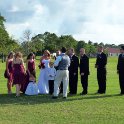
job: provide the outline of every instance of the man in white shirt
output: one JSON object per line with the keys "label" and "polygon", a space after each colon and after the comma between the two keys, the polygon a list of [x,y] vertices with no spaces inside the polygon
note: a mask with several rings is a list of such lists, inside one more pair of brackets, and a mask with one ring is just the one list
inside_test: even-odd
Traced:
{"label": "man in white shirt", "polygon": [[59,55],[54,63],[54,66],[58,68],[58,71],[57,69],[54,85],[54,94],[53,99],[59,98],[58,97],[59,91],[59,87],[62,80],[63,82],[63,98],[67,98],[68,83],[69,81],[69,73],[68,68],[70,65],[70,60],[69,56],[65,54],[66,52],[66,48],[64,47],[62,47],[61,52],[62,52],[60,56]]}

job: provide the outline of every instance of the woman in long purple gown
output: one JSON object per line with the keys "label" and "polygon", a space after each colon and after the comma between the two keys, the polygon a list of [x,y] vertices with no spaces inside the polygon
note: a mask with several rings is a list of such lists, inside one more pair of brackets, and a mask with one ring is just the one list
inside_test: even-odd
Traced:
{"label": "woman in long purple gown", "polygon": [[34,54],[32,53],[30,53],[27,58],[26,67],[26,75],[27,73],[24,83],[23,82],[21,90],[24,94],[25,93],[27,86],[28,86],[30,74],[33,72],[33,73],[36,79],[35,65],[35,63]]}
{"label": "woman in long purple gown", "polygon": [[13,77],[13,70],[12,66],[14,53],[12,52],[10,52],[7,58],[6,63],[6,73],[5,71],[6,74],[7,82],[8,94],[11,94],[12,92],[11,87],[12,89]]}
{"label": "woman in long purple gown", "polygon": [[20,96],[20,91],[21,85],[24,81],[25,73],[24,63],[22,58],[22,54],[19,52],[15,54],[15,57],[13,61],[13,84],[16,85],[16,97]]}

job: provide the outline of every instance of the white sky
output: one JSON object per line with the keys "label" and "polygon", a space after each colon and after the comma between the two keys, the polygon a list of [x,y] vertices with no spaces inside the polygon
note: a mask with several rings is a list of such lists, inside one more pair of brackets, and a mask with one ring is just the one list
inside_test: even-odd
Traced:
{"label": "white sky", "polygon": [[123,33],[124,35],[124,0],[19,0],[0,0],[0,9],[1,15],[3,15],[6,19],[6,28],[10,34],[14,36],[15,38],[20,39],[21,36],[22,38],[23,31],[26,29],[31,29],[33,34],[36,34],[43,33],[46,31],[53,33],[53,32],[57,34],[58,35],[69,34],[71,35],[78,40],[86,40],[84,41],[92,40],[90,41],[101,43],[99,42],[115,44],[120,44],[124,42]]}

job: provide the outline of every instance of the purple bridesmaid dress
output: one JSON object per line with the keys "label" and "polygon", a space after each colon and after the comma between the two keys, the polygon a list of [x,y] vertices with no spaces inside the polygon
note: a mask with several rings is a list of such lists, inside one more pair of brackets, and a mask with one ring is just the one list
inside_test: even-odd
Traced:
{"label": "purple bridesmaid dress", "polygon": [[22,64],[14,64],[13,67],[13,84],[22,84],[23,83],[25,74],[24,73],[24,69]]}

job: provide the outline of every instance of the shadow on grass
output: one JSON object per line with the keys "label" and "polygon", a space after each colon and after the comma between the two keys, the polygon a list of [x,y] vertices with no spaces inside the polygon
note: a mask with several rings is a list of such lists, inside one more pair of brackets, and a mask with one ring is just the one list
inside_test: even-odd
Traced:
{"label": "shadow on grass", "polygon": [[2,94],[1,96],[0,94],[0,105],[5,106],[9,104],[9,105],[13,104],[14,105],[29,105],[40,104],[51,103],[55,104],[53,103],[65,102],[69,102],[77,100],[89,100],[98,99],[102,99],[111,97],[115,97],[119,96],[122,97],[118,94],[107,95],[103,94],[105,95],[99,95],[91,94],[83,96],[78,95],[68,96],[68,98],[67,99],[63,99],[61,95],[60,95],[58,99],[52,99],[52,96],[48,95],[43,95],[31,96],[27,96],[22,94],[20,97],[16,98],[15,95],[15,94],[10,95],[6,94]]}

